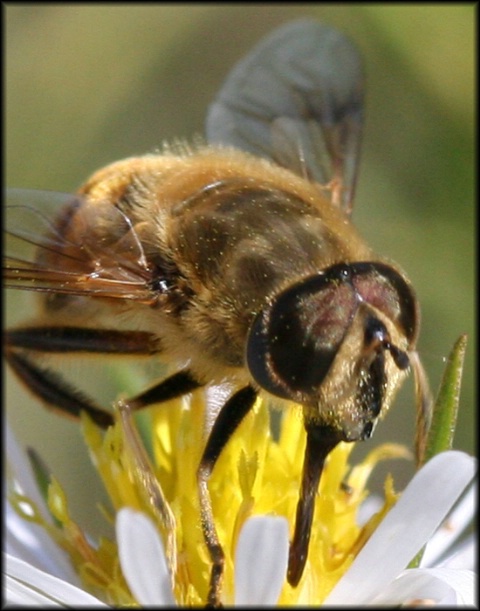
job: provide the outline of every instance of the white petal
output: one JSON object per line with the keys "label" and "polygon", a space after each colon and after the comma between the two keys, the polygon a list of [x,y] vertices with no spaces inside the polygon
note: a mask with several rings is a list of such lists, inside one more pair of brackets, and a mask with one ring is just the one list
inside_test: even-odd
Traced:
{"label": "white petal", "polygon": [[325,601],[325,605],[342,604],[366,604],[382,591],[406,566],[433,534],[459,496],[472,479],[476,466],[475,459],[461,452],[452,451],[439,454],[432,459],[416,474],[403,493],[399,501],[385,517],[362,550],[358,554],[348,571],[336,585]]}
{"label": "white petal", "polygon": [[474,516],[477,493],[476,481],[474,483],[437,531],[427,545],[420,566],[423,567],[434,566],[440,557],[453,543],[460,535],[463,531],[472,521]]}
{"label": "white petal", "polygon": [[18,516],[8,502],[4,502],[6,522],[5,536],[3,541],[4,551],[15,557],[20,559],[41,570],[81,588],[81,582],[73,569],[65,552],[58,547],[41,526],[26,521]]}
{"label": "white petal", "polygon": [[173,606],[175,602],[172,592],[171,579],[162,542],[155,526],[150,518],[143,513],[127,508],[123,508],[117,513],[116,531],[120,562],[124,576],[132,593],[140,605]]}
{"label": "white petal", "polygon": [[84,606],[107,607],[101,601],[82,590],[58,578],[41,571],[25,562],[8,554],[4,554],[6,582],[5,586],[6,604],[23,606],[30,605],[44,606],[46,605],[76,607]]}
{"label": "white petal", "polygon": [[13,474],[16,481],[20,484],[22,492],[35,503],[44,518],[50,519],[50,515],[45,502],[39,491],[28,460],[25,453],[18,443],[7,421],[5,428],[5,433],[6,453],[9,469]]}
{"label": "white petal", "polygon": [[455,590],[457,597],[457,604],[469,606],[478,606],[477,585],[477,576],[473,571],[442,568],[438,568],[422,569],[432,576],[442,580]]}
{"label": "white petal", "polygon": [[383,507],[383,499],[378,495],[370,495],[361,504],[358,511],[357,516],[357,524],[361,527],[376,513]]}
{"label": "white petal", "polygon": [[[68,582],[76,586],[80,586],[80,581],[71,566],[65,552],[53,541],[44,528],[37,524],[25,520],[16,513],[8,500],[3,498],[6,528],[4,542],[4,550],[11,555],[21,559],[41,570]],[[8,467],[15,479],[15,486],[32,501],[48,523],[52,520],[45,503],[39,492],[28,461],[23,451],[17,442],[11,429],[6,422],[6,438]],[[4,494],[9,492],[4,488]]]}
{"label": "white petal", "polygon": [[410,569],[405,571],[395,580],[377,597],[372,601],[372,605],[399,606],[430,606],[434,605],[443,606],[472,606],[476,605],[475,594],[475,574],[471,571],[444,569]]}
{"label": "white petal", "polygon": [[473,535],[473,534],[459,544],[452,550],[452,554],[443,561],[437,566],[454,569],[458,569],[473,570],[477,565],[478,554],[477,535]]}
{"label": "white petal", "polygon": [[235,605],[276,605],[285,580],[288,557],[288,523],[285,518],[256,516],[249,519],[241,530],[235,556]]}

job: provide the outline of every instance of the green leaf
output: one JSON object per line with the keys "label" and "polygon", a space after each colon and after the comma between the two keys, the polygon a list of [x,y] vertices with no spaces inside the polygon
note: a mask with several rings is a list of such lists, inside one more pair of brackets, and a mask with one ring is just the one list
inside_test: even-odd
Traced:
{"label": "green leaf", "polygon": [[[459,404],[464,359],[468,337],[464,334],[456,341],[448,358],[432,413],[432,419],[427,438],[423,464],[437,454],[452,448]],[[408,568],[417,568],[420,564],[424,551],[424,547],[409,563]]]}
{"label": "green leaf", "polygon": [[460,395],[464,359],[467,342],[467,336],[462,334],[456,342],[448,358],[436,400],[433,409],[431,426],[427,438],[424,462],[441,452],[451,449],[452,447],[456,424]]}
{"label": "green leaf", "polygon": [[[37,451],[31,447],[27,447],[27,454],[38,489],[48,508],[48,492],[51,481],[51,470]],[[61,524],[49,509],[50,514],[57,525]]]}

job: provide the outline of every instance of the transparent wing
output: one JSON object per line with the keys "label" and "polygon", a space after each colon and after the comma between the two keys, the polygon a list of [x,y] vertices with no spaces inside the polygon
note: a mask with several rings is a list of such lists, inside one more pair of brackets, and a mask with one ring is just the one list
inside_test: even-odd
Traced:
{"label": "transparent wing", "polygon": [[363,110],[363,70],[358,52],[347,38],[331,27],[307,19],[287,24],[262,41],[242,60],[234,67],[209,110],[206,126],[208,142],[233,146],[270,159],[304,177],[328,187],[334,204],[342,207],[347,213],[351,213],[359,156]]}
{"label": "transparent wing", "polygon": [[[69,295],[83,295],[147,301],[152,298],[148,283],[151,278],[141,246],[133,228],[124,214],[108,202],[98,204],[94,207],[86,205],[85,199],[80,196],[46,191],[8,189],[5,194],[5,221],[3,267],[4,287]],[[116,228],[111,240],[101,229],[106,226]]]}

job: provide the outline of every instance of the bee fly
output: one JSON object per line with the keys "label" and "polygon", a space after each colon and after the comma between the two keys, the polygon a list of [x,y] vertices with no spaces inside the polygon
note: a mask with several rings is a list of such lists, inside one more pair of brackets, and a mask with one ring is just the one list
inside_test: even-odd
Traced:
{"label": "bee fly", "polygon": [[[370,438],[378,419],[386,412],[410,365],[415,373],[418,418],[416,451],[420,457],[429,418],[429,391],[416,350],[420,310],[412,287],[400,269],[376,256],[357,233],[350,220],[358,163],[363,111],[362,69],[357,51],[343,35],[323,24],[302,20],[285,25],[266,38],[233,69],[209,110],[206,129],[208,145],[193,148],[179,147],[114,163],[94,174],[75,196],[63,197],[53,216],[41,205],[14,206],[7,212],[9,248],[4,271],[7,287],[38,291],[40,312],[32,322],[5,332],[5,355],[11,369],[44,404],[76,418],[84,410],[102,428],[113,424],[113,415],[37,360],[46,353],[91,353],[157,356],[177,368],[174,374],[126,402],[132,411],[188,393],[197,388],[226,381],[235,389],[220,410],[208,437],[197,473],[202,528],[212,564],[208,604],[220,604],[224,553],[216,532],[207,483],[220,453],[260,394],[301,405],[306,433],[306,447],[294,532],[290,547],[287,578],[292,587],[300,582],[307,558],[315,498],[325,459],[339,442]],[[34,245],[36,253],[31,258],[15,252],[14,243]],[[31,216],[32,231],[18,217]],[[58,199],[45,193],[37,199]]]}

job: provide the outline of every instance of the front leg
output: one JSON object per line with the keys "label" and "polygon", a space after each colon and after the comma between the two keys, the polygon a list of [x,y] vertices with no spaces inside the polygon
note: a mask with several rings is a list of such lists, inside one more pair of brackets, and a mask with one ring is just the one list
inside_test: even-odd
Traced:
{"label": "front leg", "polygon": [[224,569],[224,553],[218,538],[215,526],[210,495],[208,488],[208,481],[218,458],[224,447],[245,416],[253,406],[257,397],[257,393],[251,386],[247,386],[235,393],[222,407],[213,425],[197,471],[197,481],[199,494],[202,530],[212,564],[210,582],[207,602],[207,606],[221,606],[220,598],[222,577]]}

